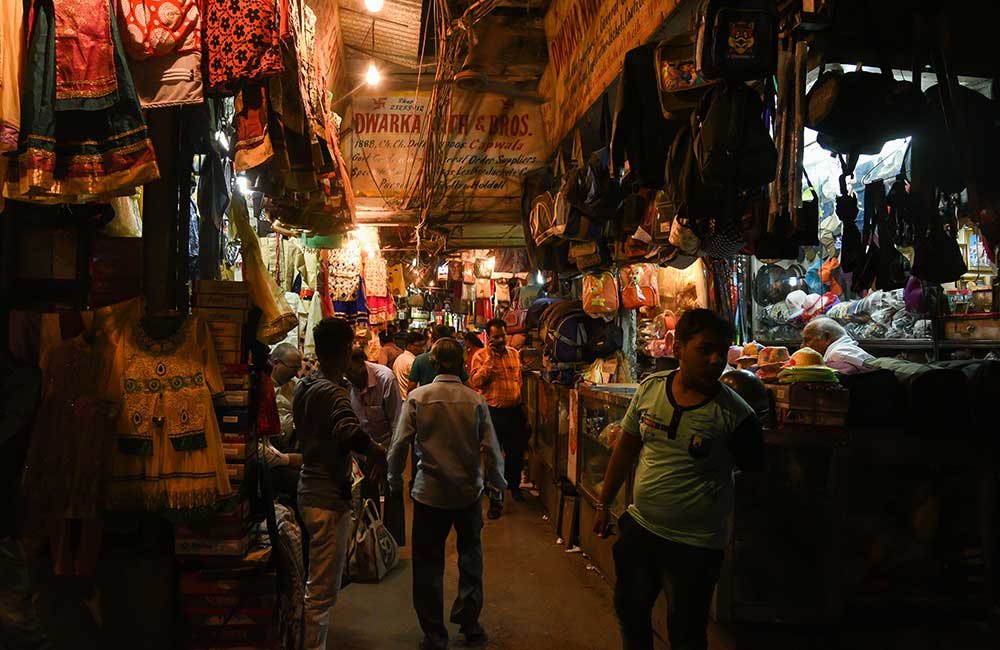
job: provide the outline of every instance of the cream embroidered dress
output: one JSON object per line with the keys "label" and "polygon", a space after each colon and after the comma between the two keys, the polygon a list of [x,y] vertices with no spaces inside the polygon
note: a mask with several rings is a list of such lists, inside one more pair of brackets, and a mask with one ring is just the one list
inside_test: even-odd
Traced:
{"label": "cream embroidered dress", "polygon": [[117,426],[116,448],[113,455],[109,503],[111,508],[157,510],[210,506],[232,494],[212,398],[225,391],[208,326],[195,316],[189,316],[172,336],[162,339],[153,338],[143,328],[138,308],[122,323],[114,361],[121,403]]}

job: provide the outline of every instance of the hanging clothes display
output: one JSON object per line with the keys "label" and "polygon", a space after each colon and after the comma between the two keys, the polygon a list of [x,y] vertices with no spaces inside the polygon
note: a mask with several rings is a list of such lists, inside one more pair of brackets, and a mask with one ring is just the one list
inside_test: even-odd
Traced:
{"label": "hanging clothes display", "polygon": [[330,251],[330,292],[334,302],[357,302],[362,269],[361,264],[361,253],[358,247],[354,246],[340,249],[334,249]]}
{"label": "hanging clothes display", "polygon": [[407,296],[406,282],[404,276],[404,269],[402,264],[395,264],[387,267],[387,279],[389,294],[390,296],[400,298]]}
{"label": "hanging clothes display", "polygon": [[115,315],[110,335],[114,351],[109,389],[119,396],[120,407],[116,425],[116,445],[112,453],[108,505],[111,509],[183,509],[210,506],[232,494],[212,399],[225,391],[210,331],[205,323],[193,315],[185,317],[168,337],[158,338],[149,333],[142,317],[144,304],[140,298],[114,307]]}
{"label": "hanging clothes display", "polygon": [[[55,575],[92,575],[96,569],[102,530],[100,515],[104,506],[107,483],[105,477],[114,438],[114,423],[110,414],[119,397],[108,390],[114,383],[111,376],[111,352],[105,341],[82,334],[58,343],[48,350],[41,364],[44,376],[42,402],[36,416],[23,481],[29,527],[34,535],[48,536]],[[70,530],[73,521],[78,521],[81,533],[75,545]]]}
{"label": "hanging clothes display", "polygon": [[133,193],[136,187],[159,178],[155,156],[126,63],[117,21],[112,19],[111,0],[37,0],[32,7],[34,16],[22,89],[22,119],[17,165],[8,171],[5,196],[28,201],[54,203],[80,203],[98,201]]}
{"label": "hanging clothes display", "polygon": [[156,108],[188,104],[197,104],[203,101],[201,18],[199,0],[119,0],[117,17],[129,59],[129,66],[143,108]]}
{"label": "hanging clothes display", "polygon": [[274,0],[205,0],[204,28],[206,48],[209,92],[217,94],[232,94],[247,82],[258,80],[280,73],[283,69],[279,38],[279,18]]}
{"label": "hanging clothes display", "polygon": [[280,342],[288,332],[297,327],[298,319],[284,298],[284,293],[268,273],[261,257],[259,240],[249,223],[246,202],[241,193],[235,193],[232,198],[230,216],[239,236],[244,268],[244,279],[248,284],[252,301],[262,312],[256,335],[258,341],[267,345],[271,345]]}
{"label": "hanging clothes display", "polygon": [[[4,154],[17,149],[19,140],[21,118],[20,95],[21,90],[24,37],[24,8],[22,2],[4,2],[0,8],[0,187],[7,176],[8,157]],[[3,200],[0,196],[0,209],[3,209]]]}

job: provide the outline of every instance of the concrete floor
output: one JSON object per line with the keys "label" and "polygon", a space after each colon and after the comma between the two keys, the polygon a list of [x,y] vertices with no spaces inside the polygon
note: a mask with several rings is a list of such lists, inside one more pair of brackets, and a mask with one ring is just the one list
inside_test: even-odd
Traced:
{"label": "concrete floor", "polygon": [[[481,621],[489,636],[486,647],[492,650],[615,650],[620,647],[610,587],[598,573],[587,569],[588,562],[580,554],[566,554],[566,547],[557,543],[552,525],[543,518],[543,509],[529,493],[526,503],[508,502],[503,517],[494,521],[486,520],[482,535],[485,559],[485,605]],[[381,584],[352,584],[346,587],[333,613],[329,635],[328,650],[391,650],[416,648],[422,634],[412,607],[410,550],[408,546],[401,549],[401,562]],[[445,580],[445,614],[446,618],[457,587],[456,553],[453,533],[448,544]],[[452,647],[463,647],[464,642],[455,625],[450,627]]]}

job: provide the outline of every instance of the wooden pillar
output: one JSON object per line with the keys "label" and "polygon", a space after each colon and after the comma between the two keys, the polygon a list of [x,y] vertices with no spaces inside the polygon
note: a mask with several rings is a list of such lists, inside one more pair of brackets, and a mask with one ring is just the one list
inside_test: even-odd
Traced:
{"label": "wooden pillar", "polygon": [[157,181],[145,185],[143,199],[143,230],[142,243],[143,295],[146,300],[147,313],[154,314],[176,309],[178,305],[175,284],[177,276],[178,208],[178,184],[179,108],[150,110],[147,115],[148,129],[156,154],[160,177]]}

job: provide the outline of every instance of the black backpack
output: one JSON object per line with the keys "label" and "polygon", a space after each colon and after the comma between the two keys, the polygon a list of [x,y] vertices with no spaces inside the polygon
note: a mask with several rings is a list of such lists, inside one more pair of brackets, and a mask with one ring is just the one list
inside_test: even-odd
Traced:
{"label": "black backpack", "polygon": [[779,29],[776,0],[703,0],[697,15],[697,42],[696,53],[697,67],[703,76],[709,79],[725,79],[737,81],[747,81],[766,77],[776,72]]}
{"label": "black backpack", "polygon": [[705,185],[735,189],[759,188],[773,181],[778,157],[776,147],[763,119],[764,105],[757,93],[744,83],[719,83],[707,93],[691,116],[691,132],[694,152],[701,178]]}

